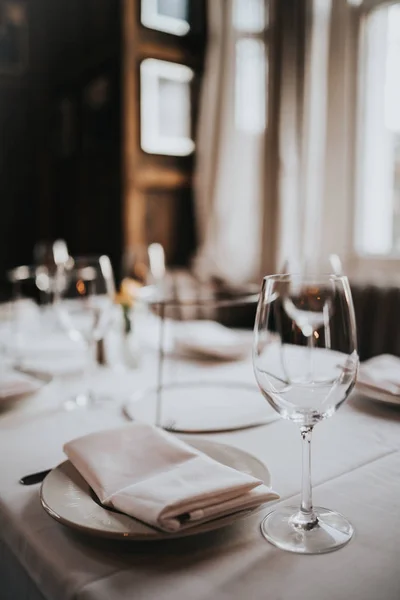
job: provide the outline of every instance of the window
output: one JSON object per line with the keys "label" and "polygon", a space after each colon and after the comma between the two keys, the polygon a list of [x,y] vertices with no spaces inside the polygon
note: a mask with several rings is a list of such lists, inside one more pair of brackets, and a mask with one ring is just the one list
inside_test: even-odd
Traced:
{"label": "window", "polygon": [[140,83],[141,91],[141,148],[146,152],[150,153],[177,156],[187,156],[194,150],[194,143],[191,137],[191,110],[190,83],[194,75],[193,70],[184,65],[149,58],[142,61],[140,69],[141,73]]}
{"label": "window", "polygon": [[144,0],[141,4],[141,21],[143,25],[149,28],[179,36],[184,36],[190,31],[188,0]]}
{"label": "window", "polygon": [[251,134],[261,133],[265,130],[267,109],[266,103],[267,77],[267,63],[265,43],[265,30],[267,23],[266,5],[264,0],[234,0],[233,7],[233,23],[236,34],[235,51],[236,72],[235,85],[235,120],[236,128],[240,131]]}
{"label": "window", "polygon": [[358,178],[358,204],[355,222],[356,249],[359,255],[367,256],[400,257],[400,80],[399,76],[400,54],[400,3],[379,6],[366,16],[360,54],[362,72],[359,93],[360,129],[359,133],[358,156],[359,169]]}

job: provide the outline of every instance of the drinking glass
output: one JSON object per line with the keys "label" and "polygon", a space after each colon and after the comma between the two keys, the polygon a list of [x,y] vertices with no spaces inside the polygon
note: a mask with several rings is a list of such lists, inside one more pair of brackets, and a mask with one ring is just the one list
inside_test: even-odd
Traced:
{"label": "drinking glass", "polygon": [[264,537],[273,544],[285,550],[307,554],[323,553],[340,548],[350,540],[353,534],[353,527],[341,514],[328,509],[313,506],[311,483],[311,437],[314,426],[319,422],[333,415],[346,399],[355,384],[359,360],[357,352],[355,318],[350,288],[346,276],[327,275],[311,278],[298,275],[273,275],[264,278],[256,315],[253,354],[254,372],[261,392],[270,405],[285,419],[290,419],[299,426],[303,445],[303,468],[301,502],[300,507],[284,506],[270,512],[263,521],[261,527]]}
{"label": "drinking glass", "polygon": [[67,245],[65,241],[61,239],[58,239],[52,242],[44,241],[40,241],[35,244],[33,252],[35,265],[37,269],[46,269],[49,277],[48,280],[48,293],[54,293],[57,279],[56,278],[57,272],[61,269],[67,270],[73,267],[73,259],[69,254]]}
{"label": "drinking glass", "polygon": [[48,269],[44,266],[29,266],[23,265],[14,268],[7,273],[8,280],[12,285],[12,302],[9,308],[8,337],[7,335],[6,349],[10,354],[13,364],[20,365],[23,361],[24,355],[33,343],[41,338],[52,329],[53,323],[51,317],[54,298],[49,286],[50,276]]}
{"label": "drinking glass", "polygon": [[115,291],[113,273],[110,259],[104,255],[99,257],[84,257],[75,259],[73,268],[66,270],[62,269],[58,271],[56,288],[58,297],[55,304],[60,321],[72,340],[85,344],[87,348],[88,358],[85,375],[86,389],[75,397],[74,401],[68,401],[66,408],[85,407],[96,402],[96,398],[90,387],[90,377],[96,365],[97,342],[102,340],[112,317],[112,313]]}
{"label": "drinking glass", "polygon": [[129,289],[129,282],[142,287],[136,290],[138,297],[147,298],[152,297],[161,291],[166,271],[164,250],[161,244],[153,243],[148,246],[142,245],[136,245],[127,250],[124,255],[122,269],[124,280],[127,284]]}

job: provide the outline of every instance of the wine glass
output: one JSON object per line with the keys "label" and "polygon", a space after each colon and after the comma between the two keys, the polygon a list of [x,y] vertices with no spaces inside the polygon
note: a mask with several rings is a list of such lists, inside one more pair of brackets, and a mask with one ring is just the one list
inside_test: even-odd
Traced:
{"label": "wine glass", "polygon": [[20,365],[30,344],[41,338],[52,330],[52,324],[51,314],[54,298],[49,286],[50,274],[46,266],[31,266],[23,265],[14,268],[7,273],[8,280],[12,285],[12,302],[9,309],[8,338],[8,348],[16,365]]}
{"label": "wine glass", "polygon": [[148,246],[142,245],[137,245],[130,248],[124,253],[122,269],[124,279],[123,282],[128,290],[133,290],[134,294],[143,299],[152,298],[161,292],[166,270],[165,261],[165,254],[162,245],[158,243],[153,243]]}
{"label": "wine glass", "polygon": [[67,270],[73,266],[73,260],[69,253],[66,242],[62,239],[57,239],[52,242],[44,241],[40,241],[35,244],[33,252],[34,256],[34,261],[37,268],[46,268],[49,275],[49,291],[54,292],[55,279],[57,271],[62,268]]}
{"label": "wine glass", "polygon": [[87,366],[85,375],[86,389],[72,401],[67,401],[66,408],[85,407],[96,402],[96,398],[90,387],[89,379],[96,363],[97,342],[102,340],[112,317],[112,313],[115,291],[112,267],[108,256],[103,255],[99,257],[82,257],[74,260],[74,266],[67,271],[62,269],[58,271],[56,288],[57,294],[56,307],[60,321],[71,339],[86,345],[88,356]]}
{"label": "wine glass", "polygon": [[254,370],[257,382],[264,397],[283,418],[291,420],[299,426],[303,442],[303,468],[301,502],[300,508],[285,506],[272,511],[264,519],[261,526],[264,537],[276,546],[289,551],[307,554],[323,553],[340,548],[350,540],[353,534],[353,527],[342,515],[331,510],[313,506],[311,488],[311,460],[310,447],[313,428],[319,422],[333,415],[345,400],[355,384],[359,360],[357,352],[355,318],[350,288],[346,276],[328,275],[308,278],[303,275],[273,275],[264,278],[256,316],[253,352]]}

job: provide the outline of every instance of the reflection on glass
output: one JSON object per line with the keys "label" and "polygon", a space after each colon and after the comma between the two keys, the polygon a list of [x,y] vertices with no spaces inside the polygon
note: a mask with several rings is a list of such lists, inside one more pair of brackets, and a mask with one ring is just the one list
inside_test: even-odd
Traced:
{"label": "reflection on glass", "polygon": [[260,133],[264,131],[266,126],[267,102],[267,61],[265,44],[260,40],[248,38],[244,38],[237,41],[236,46],[236,67],[235,90],[235,122],[237,129],[249,133]]}
{"label": "reflection on glass", "polygon": [[143,25],[149,28],[180,36],[186,35],[190,29],[188,18],[188,0],[142,0],[141,5],[141,21]]}
{"label": "reflection on glass", "polygon": [[233,11],[233,23],[236,30],[249,33],[259,33],[263,31],[267,24],[268,16],[265,3],[265,0],[234,0]]}
{"label": "reflection on glass", "polygon": [[145,59],[141,64],[141,147],[145,152],[159,154],[181,156],[189,155],[194,149],[194,143],[191,137],[191,110],[190,83],[194,74],[189,67],[182,65],[154,59]]}

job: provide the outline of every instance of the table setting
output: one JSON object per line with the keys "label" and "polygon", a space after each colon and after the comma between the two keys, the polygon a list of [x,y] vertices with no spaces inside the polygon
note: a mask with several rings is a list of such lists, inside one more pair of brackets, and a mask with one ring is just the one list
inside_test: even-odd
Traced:
{"label": "table setting", "polygon": [[[399,522],[400,464],[399,358],[388,356],[376,357],[359,365],[355,317],[347,277],[335,275],[308,278],[298,274],[266,276],[257,297],[254,330],[231,327],[221,316],[222,304],[209,304],[201,320],[191,311],[187,320],[172,320],[158,297],[149,302],[147,292],[132,299],[129,316],[139,358],[137,364],[99,364],[95,360],[98,344],[115,345],[122,317],[109,257],[72,258],[68,256],[52,281],[52,300],[39,317],[48,323],[33,335],[32,321],[15,314],[16,297],[2,313],[0,334],[3,362],[0,378],[0,399],[8,397],[0,413],[2,480],[0,484],[0,570],[5,586],[5,599],[25,597],[35,600],[155,598],[159,599],[252,598],[399,598],[400,582],[397,575]],[[311,437],[316,439],[311,480]],[[260,403],[254,413],[253,396]]]}

